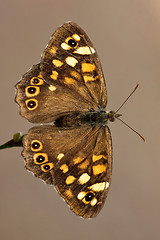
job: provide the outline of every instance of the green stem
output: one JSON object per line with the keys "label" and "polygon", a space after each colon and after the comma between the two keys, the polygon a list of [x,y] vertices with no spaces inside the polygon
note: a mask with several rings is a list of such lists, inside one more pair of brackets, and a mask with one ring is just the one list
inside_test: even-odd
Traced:
{"label": "green stem", "polygon": [[23,145],[22,141],[23,137],[21,133],[19,132],[15,134],[14,133],[13,139],[12,139],[4,144],[0,145],[0,149],[3,149],[15,147],[23,147]]}

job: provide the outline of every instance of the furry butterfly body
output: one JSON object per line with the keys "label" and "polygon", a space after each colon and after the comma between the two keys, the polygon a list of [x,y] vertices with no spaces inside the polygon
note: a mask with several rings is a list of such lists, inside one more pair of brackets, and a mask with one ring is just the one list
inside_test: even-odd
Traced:
{"label": "furry butterfly body", "polygon": [[31,122],[40,124],[49,123],[31,128],[27,134],[23,136],[23,144],[24,148],[22,155],[26,162],[26,168],[33,172],[35,176],[40,178],[49,184],[54,184],[59,194],[63,197],[70,207],[76,214],[85,218],[91,218],[96,216],[100,211],[103,206],[106,199],[111,181],[112,169],[112,144],[110,131],[107,125],[107,121],[114,121],[115,116],[113,112],[106,112],[107,98],[106,86],[97,52],[87,35],[79,26],[71,22],[64,24],[56,30],[42,55],[41,62],[30,69],[27,73],[22,76],[22,80],[16,85],[17,90],[16,101],[19,105],[20,109],[20,114]]}

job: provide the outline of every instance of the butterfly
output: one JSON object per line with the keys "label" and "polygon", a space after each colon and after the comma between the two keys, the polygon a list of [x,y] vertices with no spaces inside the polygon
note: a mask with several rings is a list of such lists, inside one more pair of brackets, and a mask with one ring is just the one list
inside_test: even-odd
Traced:
{"label": "butterfly", "polygon": [[16,85],[17,92],[16,97],[16,101],[19,105],[21,115],[29,121],[40,125],[30,129],[23,137],[23,149],[22,154],[26,163],[25,167],[32,172],[35,176],[44,180],[47,184],[51,184],[55,185],[57,191],[70,207],[74,213],[84,218],[93,218],[99,213],[103,206],[106,199],[111,182],[112,170],[112,142],[110,130],[107,125],[108,121],[114,121],[115,117],[115,112],[106,112],[107,97],[106,85],[101,66],[97,53],[92,43],[86,33],[76,24],[72,22],[66,22],[55,31],[41,57],[40,63],[33,65],[31,69],[23,75],[21,80]]}

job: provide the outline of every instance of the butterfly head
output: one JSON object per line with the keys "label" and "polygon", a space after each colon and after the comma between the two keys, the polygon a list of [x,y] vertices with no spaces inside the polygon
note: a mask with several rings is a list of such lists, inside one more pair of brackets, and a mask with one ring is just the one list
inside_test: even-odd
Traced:
{"label": "butterfly head", "polygon": [[118,118],[122,116],[122,114],[117,113],[113,111],[109,111],[111,112],[108,112],[108,120],[112,122],[113,122],[117,119],[115,118]]}

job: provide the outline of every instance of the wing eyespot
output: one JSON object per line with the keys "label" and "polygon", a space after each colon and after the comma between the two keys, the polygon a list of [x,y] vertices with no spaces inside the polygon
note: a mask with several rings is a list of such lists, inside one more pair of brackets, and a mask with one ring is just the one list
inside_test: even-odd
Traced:
{"label": "wing eyespot", "polygon": [[44,172],[48,172],[49,171],[53,168],[54,164],[52,163],[47,163],[42,165],[41,166],[41,170]]}
{"label": "wing eyespot", "polygon": [[40,88],[36,86],[28,86],[27,88],[26,86],[25,93],[26,91],[26,96],[29,97],[37,96],[40,92]]}
{"label": "wing eyespot", "polygon": [[89,192],[85,195],[84,200],[87,202],[89,202],[93,200],[94,196],[93,192]]}
{"label": "wing eyespot", "polygon": [[76,42],[77,41],[71,38],[68,40],[68,45],[71,47],[75,47],[73,48],[77,47],[78,43]]}
{"label": "wing eyespot", "polygon": [[48,155],[45,153],[36,153],[33,158],[34,159],[34,163],[37,164],[42,164],[48,161]]}
{"label": "wing eyespot", "polygon": [[78,44],[78,43],[75,39],[71,37],[67,37],[65,40],[65,42],[62,42],[61,47],[65,50],[70,50],[71,48],[75,48],[73,49],[77,48]]}
{"label": "wing eyespot", "polygon": [[33,140],[31,143],[31,150],[34,151],[40,151],[43,147],[42,143],[38,140]]}
{"label": "wing eyespot", "polygon": [[90,204],[92,207],[96,205],[97,203],[97,198],[96,198],[94,193],[93,192],[89,192],[84,196],[83,200],[82,198],[83,203],[88,204]]}
{"label": "wing eyespot", "polygon": [[95,198],[96,200],[94,192],[90,191],[86,192],[84,192],[83,191],[79,193],[77,197],[79,200],[83,201],[83,203],[88,204],[90,203],[92,206],[95,202]]}
{"label": "wing eyespot", "polygon": [[34,87],[27,87],[28,93],[33,94],[36,92],[36,88]]}
{"label": "wing eyespot", "polygon": [[26,106],[28,109],[29,110],[33,110],[37,108],[38,106],[38,101],[35,99],[29,99],[25,101],[26,105]]}
{"label": "wing eyespot", "polygon": [[40,78],[36,77],[32,77],[34,78],[31,78],[30,83],[33,85],[41,85],[45,82]]}

